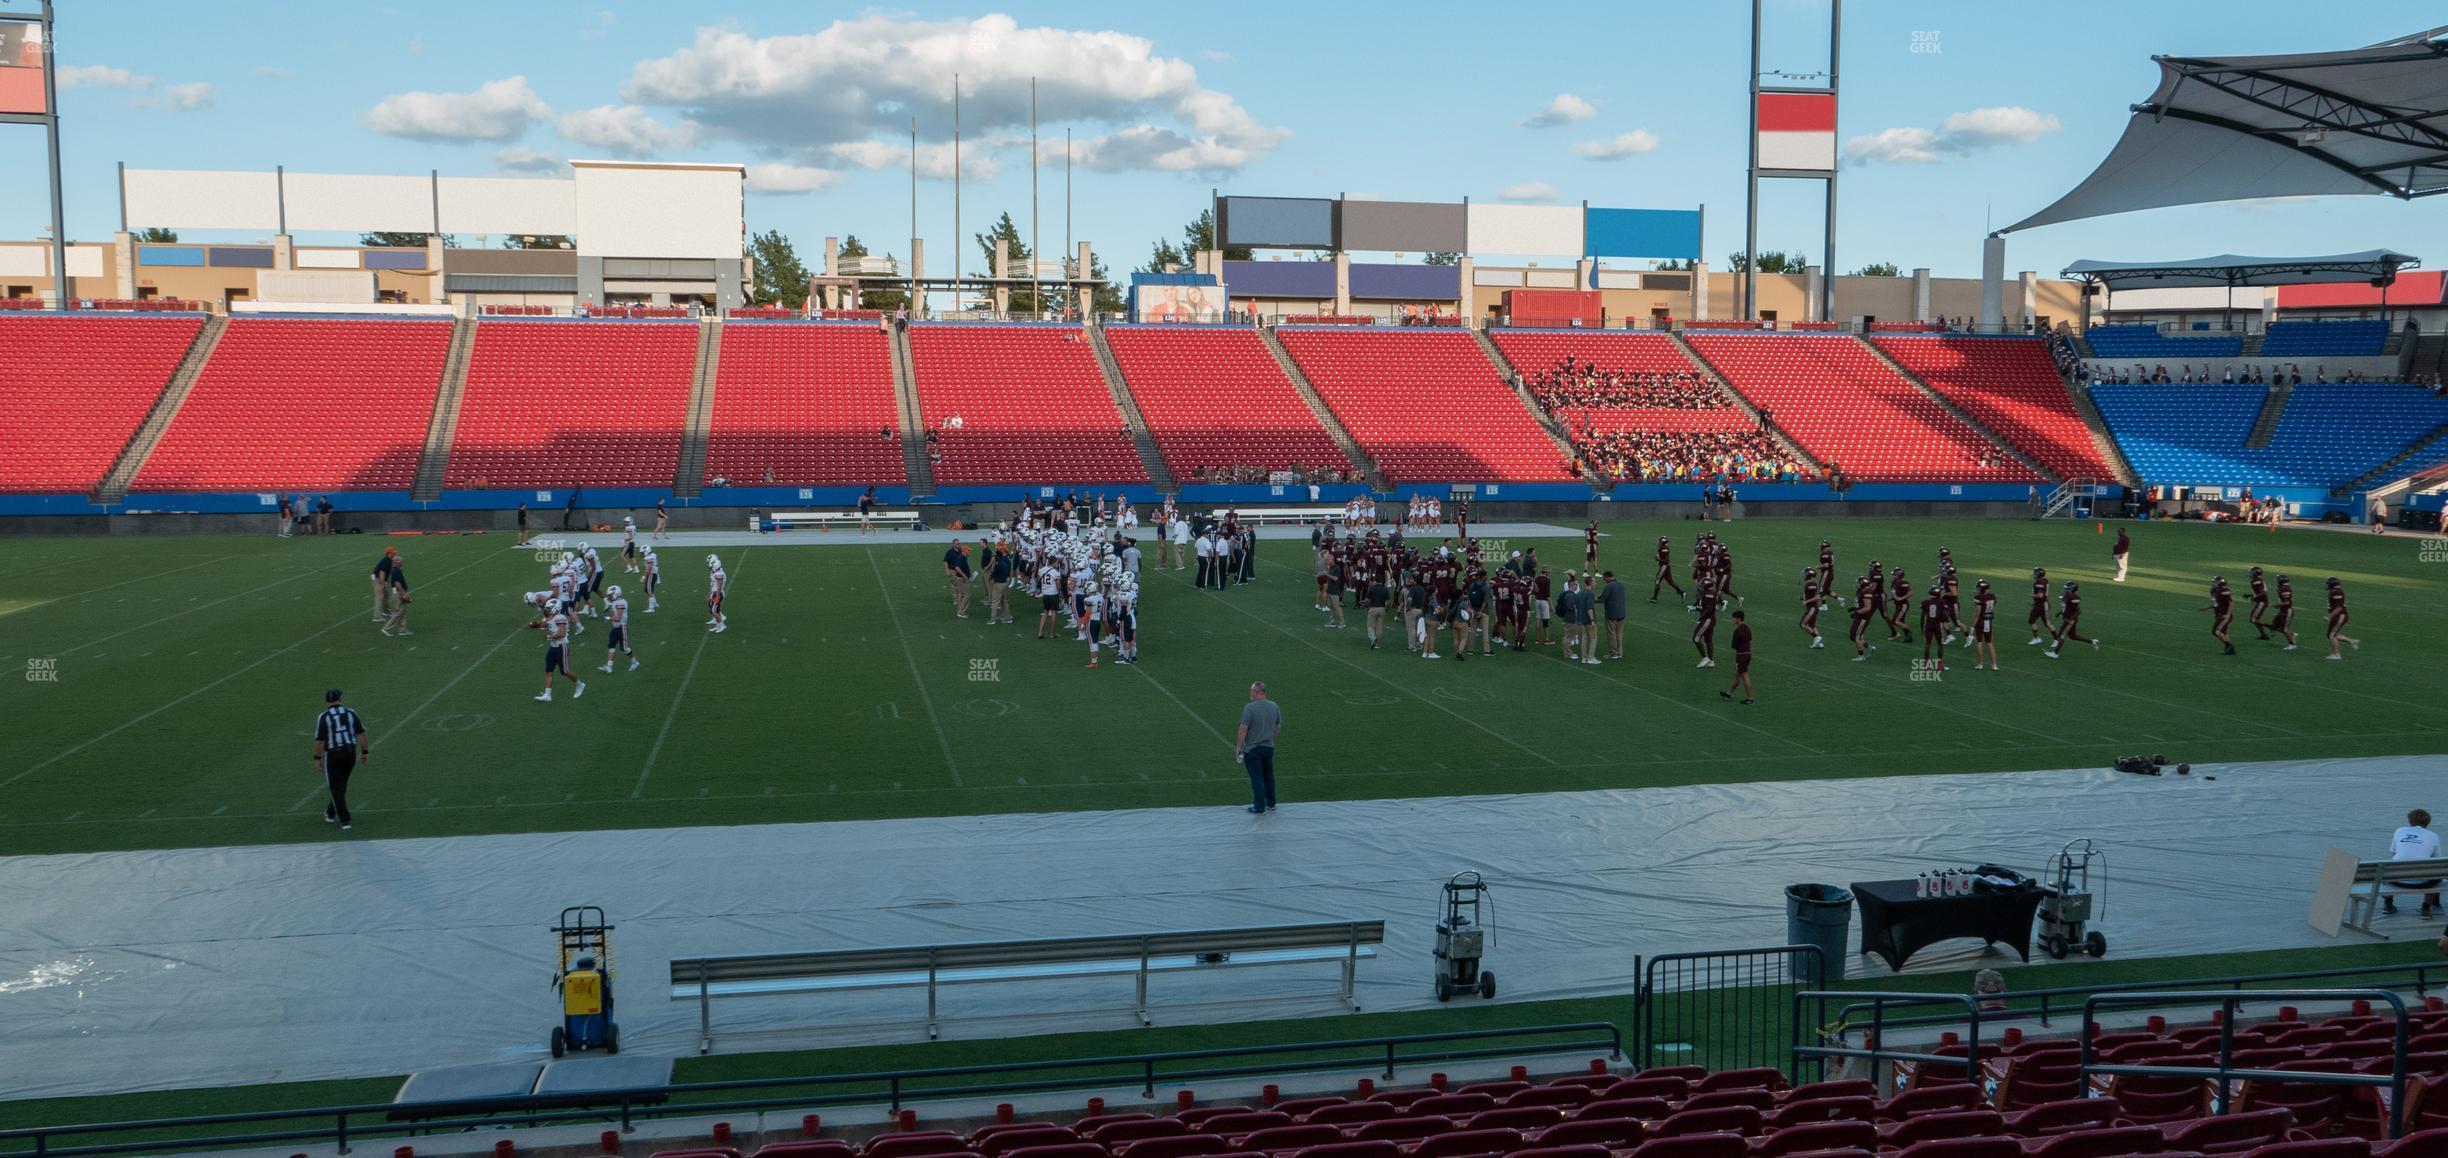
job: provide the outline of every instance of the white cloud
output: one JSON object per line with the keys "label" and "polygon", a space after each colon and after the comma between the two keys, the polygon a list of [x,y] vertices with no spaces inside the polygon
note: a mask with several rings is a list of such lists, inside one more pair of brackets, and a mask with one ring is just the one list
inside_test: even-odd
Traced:
{"label": "white cloud", "polygon": [[791,164],[772,163],[749,165],[746,174],[746,188],[752,192],[787,194],[806,193],[836,187],[842,182],[841,174],[829,169]]}
{"label": "white cloud", "polygon": [[61,89],[96,87],[135,89],[149,88],[156,83],[154,77],[122,68],[100,65],[72,65],[58,68],[55,74],[56,85]]}
{"label": "white cloud", "polygon": [[[908,170],[912,153],[908,145],[872,139],[833,143],[823,151],[832,159],[861,168]],[[964,140],[959,165],[963,180],[992,181],[1004,170],[995,152],[1013,143],[999,136],[978,140]],[[917,163],[919,175],[936,180],[949,180],[953,174],[953,145],[947,142],[919,145]],[[1041,142],[1041,155],[1048,144],[1057,151],[1061,142]]]}
{"label": "white cloud", "polygon": [[1847,139],[1844,150],[1846,163],[1930,163],[1998,145],[2028,143],[2043,135],[2061,130],[2058,118],[2019,105],[1975,109],[1948,115],[1936,128],[1901,126]]}
{"label": "white cloud", "polygon": [[1519,202],[1550,202],[1562,199],[1560,192],[1548,183],[1541,181],[1530,181],[1505,186],[1498,192],[1501,200]]}
{"label": "white cloud", "polygon": [[1150,40],[1116,31],[1023,26],[1007,15],[991,14],[972,20],[923,20],[876,14],[841,20],[815,33],[756,37],[723,26],[700,28],[691,46],[638,64],[621,95],[632,104],[676,109],[708,133],[785,151],[868,145],[891,147],[915,116],[929,139],[948,140],[955,73],[960,77],[963,127],[981,138],[1026,127],[1031,82],[1034,77],[1040,123],[1086,122],[1128,126],[1090,141],[1102,166],[1227,173],[1268,152],[1288,138],[1289,130],[1262,124],[1228,94],[1201,86],[1192,63],[1156,54]]}
{"label": "white cloud", "polygon": [[1645,129],[1636,129],[1613,137],[1583,140],[1574,144],[1571,149],[1574,155],[1593,160],[1610,161],[1651,153],[1658,147],[1659,137]]}
{"label": "white cloud", "polygon": [[1537,128],[1565,126],[1590,118],[1598,113],[1595,104],[1575,94],[1560,93],[1538,112],[1521,120],[1523,126]]}
{"label": "white cloud", "polygon": [[368,112],[365,123],[376,132],[410,139],[450,141],[506,141],[522,135],[532,124],[552,117],[552,110],[529,85],[524,76],[516,75],[484,83],[472,92],[458,93],[416,91],[385,97]]}
{"label": "white cloud", "polygon": [[667,124],[657,120],[645,109],[632,105],[604,105],[567,114],[560,118],[557,131],[566,139],[631,156],[646,156],[663,150],[685,148],[695,143],[698,136],[698,127],[691,123]]}
{"label": "white cloud", "polygon": [[139,105],[180,111],[195,111],[211,108],[215,100],[215,86],[208,82],[190,82],[170,85],[161,90],[160,96],[143,98],[138,101]]}
{"label": "white cloud", "polygon": [[547,152],[525,148],[510,148],[497,151],[493,158],[496,166],[505,172],[516,175],[553,176],[568,176],[568,164],[563,158]]}

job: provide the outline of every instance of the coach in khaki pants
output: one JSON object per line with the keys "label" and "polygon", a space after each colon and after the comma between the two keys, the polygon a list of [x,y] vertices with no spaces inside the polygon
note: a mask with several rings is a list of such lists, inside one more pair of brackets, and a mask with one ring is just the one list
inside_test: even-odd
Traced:
{"label": "coach in khaki pants", "polygon": [[944,567],[956,617],[967,619],[971,592],[971,570],[966,550],[960,540],[954,539],[944,555]]}

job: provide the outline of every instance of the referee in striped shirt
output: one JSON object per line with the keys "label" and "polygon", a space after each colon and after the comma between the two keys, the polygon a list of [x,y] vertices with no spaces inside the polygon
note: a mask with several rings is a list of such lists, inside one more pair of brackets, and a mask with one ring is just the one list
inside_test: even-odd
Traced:
{"label": "referee in striped shirt", "polygon": [[342,692],[337,687],[326,691],[326,707],[317,719],[314,744],[315,762],[324,774],[330,799],[324,814],[325,823],[337,823],[344,832],[352,829],[352,817],[346,802],[346,791],[351,774],[360,760],[370,760],[369,736],[357,712],[341,704]]}

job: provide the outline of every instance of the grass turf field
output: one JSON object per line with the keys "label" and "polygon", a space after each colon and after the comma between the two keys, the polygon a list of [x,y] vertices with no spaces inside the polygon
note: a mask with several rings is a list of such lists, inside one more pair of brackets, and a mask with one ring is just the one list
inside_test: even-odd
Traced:
{"label": "grass turf field", "polygon": [[[1081,645],[1035,640],[1032,606],[1013,627],[951,617],[932,545],[810,545],[813,535],[720,549],[734,582],[727,634],[703,632],[703,547],[667,544],[664,610],[637,620],[644,670],[604,675],[598,620],[571,657],[590,685],[585,699],[537,703],[542,647],[517,600],[545,568],[504,534],[422,538],[147,537],[13,540],[0,594],[0,851],[23,853],[329,839],[309,742],[323,687],[342,685],[376,738],[352,791],[358,838],[1234,803],[1246,798],[1229,739],[1248,681],[1264,678],[1287,710],[1278,774],[1288,801],[2089,766],[2130,751],[2201,761],[2441,752],[2448,737],[2433,707],[2448,687],[2447,557],[2412,537],[2138,524],[2132,581],[2108,584],[2107,540],[2091,524],[1860,519],[1723,524],[1758,636],[1758,706],[1719,701],[1733,665],[1696,672],[1681,604],[1641,602],[1656,535],[1672,535],[1680,568],[1697,525],[1688,521],[1610,523],[1602,558],[1635,588],[1625,663],[1567,666],[1553,649],[1434,663],[1365,645],[1360,629],[1320,630],[1304,543],[1262,543],[1259,584],[1219,593],[1190,590],[1183,574],[1151,575],[1142,609],[1144,663],[1085,671]],[[1959,648],[1942,680],[1912,679],[1918,647],[1887,646],[1865,664],[1849,663],[1840,611],[1823,618],[1829,648],[1804,651],[1796,579],[1824,534],[1836,540],[1840,590],[1875,556],[1926,584],[1939,545],[1999,589],[2004,673],[1974,672]],[[2238,585],[2254,563],[2296,577],[2304,648],[2284,655],[2238,621],[2240,656],[2219,656],[2200,608],[2213,572]],[[2085,629],[2105,642],[2052,663],[2021,642],[2029,566],[2085,583]],[[415,586],[414,639],[382,639],[368,618],[366,574],[383,545],[400,546]],[[2346,579],[2364,649],[2340,664],[2320,659],[2321,578]],[[1553,568],[1578,559],[1574,536],[1534,541]]]}

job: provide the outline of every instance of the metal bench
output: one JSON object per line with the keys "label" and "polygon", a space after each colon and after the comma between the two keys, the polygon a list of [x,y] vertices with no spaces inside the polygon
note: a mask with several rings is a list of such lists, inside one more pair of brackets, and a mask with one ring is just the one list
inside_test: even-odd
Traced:
{"label": "metal bench", "polygon": [[[828,529],[839,527],[857,527],[861,516],[854,510],[839,511],[773,511],[760,516],[753,513],[749,516],[749,530],[762,532],[769,525],[778,530],[805,527]],[[920,512],[913,510],[878,510],[868,517],[875,526],[896,529],[917,529],[922,523]]]}
{"label": "metal bench", "polygon": [[1153,974],[1310,963],[1340,963],[1339,997],[1354,1013],[1359,1010],[1354,988],[1357,961],[1375,956],[1385,937],[1382,919],[1228,929],[674,959],[670,967],[671,1000],[694,1000],[700,1005],[701,1053],[711,1051],[711,1003],[717,998],[901,988],[925,988],[928,1038],[938,1036],[937,996],[940,986],[970,983],[1119,976],[1136,977],[1135,1014],[1149,1026],[1148,978]]}
{"label": "metal bench", "polygon": [[1340,505],[1322,506],[1295,507],[1240,507],[1218,508],[1209,513],[1220,522],[1227,510],[1233,511],[1239,523],[1256,526],[1287,524],[1310,524],[1323,520],[1340,527],[1345,511]]}
{"label": "metal bench", "polygon": [[2380,898],[2442,891],[2442,887],[2407,887],[2399,882],[2438,882],[2448,879],[2448,858],[2361,862],[2356,866],[2353,890],[2349,898],[2347,926],[2371,935],[2370,924],[2380,908]]}

